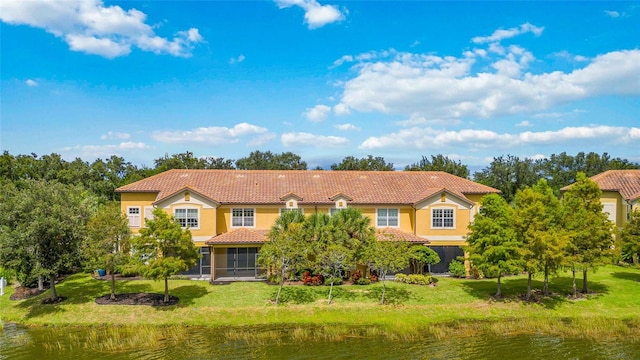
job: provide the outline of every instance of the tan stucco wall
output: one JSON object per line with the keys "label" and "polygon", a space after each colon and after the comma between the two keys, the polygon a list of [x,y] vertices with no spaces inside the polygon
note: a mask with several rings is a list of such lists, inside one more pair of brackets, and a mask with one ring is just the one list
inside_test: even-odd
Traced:
{"label": "tan stucco wall", "polygon": [[121,193],[121,210],[126,216],[128,207],[140,207],[141,221],[141,227],[132,227],[131,229],[134,234],[138,233],[140,228],[144,227],[144,207],[151,207],[157,196],[157,193]]}
{"label": "tan stucco wall", "polygon": [[607,192],[602,192],[601,201],[604,207],[605,204],[614,204],[615,208],[615,225],[618,227],[622,227],[626,221],[627,205],[623,199],[619,192]]}

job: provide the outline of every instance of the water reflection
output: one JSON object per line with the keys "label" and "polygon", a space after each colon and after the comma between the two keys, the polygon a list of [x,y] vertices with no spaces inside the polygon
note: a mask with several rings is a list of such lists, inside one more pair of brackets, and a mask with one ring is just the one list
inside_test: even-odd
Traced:
{"label": "water reflection", "polygon": [[[567,359],[636,359],[640,353],[640,342],[628,341],[596,341],[584,339],[569,339],[547,336],[534,336],[524,335],[499,337],[492,335],[468,337],[453,337],[445,340],[426,337],[409,341],[390,340],[380,337],[348,337],[333,341],[310,339],[296,342],[289,337],[265,339],[259,341],[229,340],[229,330],[192,327],[184,328],[186,336],[172,339],[172,332],[167,332],[167,337],[159,339],[155,342],[127,350],[108,350],[110,340],[107,334],[114,329],[104,329],[104,335],[96,337],[96,333],[85,328],[25,327],[5,323],[0,336],[0,359],[89,359],[93,360],[108,359],[291,359],[350,359],[359,358],[382,359],[486,359],[490,360]],[[246,330],[254,332],[261,329]]]}

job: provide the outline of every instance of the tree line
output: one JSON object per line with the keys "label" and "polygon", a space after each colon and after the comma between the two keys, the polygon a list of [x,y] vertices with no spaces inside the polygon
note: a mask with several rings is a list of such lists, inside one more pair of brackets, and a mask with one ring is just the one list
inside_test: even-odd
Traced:
{"label": "tree line", "polygon": [[60,276],[83,270],[91,272],[97,269],[105,269],[111,276],[111,300],[115,299],[115,274],[140,275],[150,279],[165,280],[164,302],[169,302],[168,278],[194,266],[200,255],[192,240],[191,233],[160,208],[153,211],[153,219],[147,219],[145,228],[140,229],[140,236],[132,236],[127,217],[121,210],[117,202],[104,202],[97,196],[88,192],[78,185],[67,185],[54,181],[27,179],[19,190],[11,184],[0,184],[0,271],[15,278],[22,286],[31,287],[37,285],[39,290],[43,290],[47,281],[52,292],[48,302],[54,303],[65,299],[58,296],[55,285]]}
{"label": "tree line", "polygon": [[573,297],[577,296],[576,271],[582,271],[582,293],[588,293],[588,272],[602,265],[612,263],[622,258],[631,258],[637,264],[640,244],[640,210],[633,211],[630,220],[620,232],[618,238],[613,236],[617,230],[604,212],[598,185],[583,173],[577,172],[575,183],[558,199],[546,179],[541,179],[534,185],[516,192],[513,204],[509,204],[504,198],[494,194],[484,196],[481,201],[480,212],[469,226],[466,249],[472,269],[486,276],[497,278],[497,296],[501,295],[501,278],[506,274],[528,273],[526,300],[531,298],[532,277],[539,274],[543,276],[543,295],[549,295],[549,276],[568,268],[572,273]]}
{"label": "tree line", "polygon": [[[300,156],[290,152],[277,153],[254,151],[247,156],[236,160],[212,157],[197,157],[190,151],[171,155],[166,154],[154,160],[153,167],[135,165],[121,157],[114,155],[107,159],[97,159],[90,163],[79,158],[67,162],[57,153],[39,156],[33,153],[26,155],[13,155],[5,150],[0,157],[0,182],[11,182],[18,186],[27,179],[37,180],[56,181],[68,185],[79,185],[88,191],[105,200],[118,200],[119,196],[114,190],[119,187],[171,169],[229,169],[252,170],[308,170],[308,165]],[[517,191],[535,185],[539,179],[546,179],[556,196],[560,188],[574,182],[578,171],[590,176],[612,169],[640,169],[640,164],[620,158],[611,158],[610,154],[585,153],[581,152],[573,156],[563,152],[543,159],[520,158],[513,155],[502,155],[494,158],[487,167],[474,173],[472,178],[468,166],[441,154],[424,156],[419,160],[405,167],[403,171],[442,171],[473,180],[500,190],[503,197],[511,204]],[[386,161],[383,157],[368,156],[361,158],[346,156],[341,162],[331,164],[330,169],[336,171],[347,170],[370,171],[394,171],[394,164]]]}

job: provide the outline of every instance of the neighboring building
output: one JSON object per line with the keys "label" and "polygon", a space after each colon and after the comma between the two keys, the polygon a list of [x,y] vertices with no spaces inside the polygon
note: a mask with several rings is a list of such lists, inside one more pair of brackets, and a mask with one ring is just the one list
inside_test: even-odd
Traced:
{"label": "neighboring building", "polygon": [[195,244],[201,248],[202,260],[189,274],[216,279],[223,277],[255,277],[258,271],[257,254],[276,218],[284,211],[296,210],[308,214],[316,212],[333,213],[347,207],[356,207],[370,218],[378,234],[385,232],[415,243],[427,244],[440,254],[442,262],[432,267],[432,272],[446,272],[450,261],[463,254],[460,246],[464,245],[467,228],[477,212],[480,199],[484,194],[500,192],[493,188],[443,172],[312,171],[224,170],[171,170],[116,189],[121,195],[121,206],[135,234],[143,226],[155,207],[163,208],[183,225],[191,230]]}
{"label": "neighboring building", "polygon": [[[623,226],[627,221],[632,210],[640,207],[639,201],[640,197],[640,170],[610,170],[594,176],[590,178],[598,185],[602,192],[601,201],[603,205],[603,211],[607,213],[610,220],[619,228]],[[561,191],[566,191],[571,185],[561,188]]]}

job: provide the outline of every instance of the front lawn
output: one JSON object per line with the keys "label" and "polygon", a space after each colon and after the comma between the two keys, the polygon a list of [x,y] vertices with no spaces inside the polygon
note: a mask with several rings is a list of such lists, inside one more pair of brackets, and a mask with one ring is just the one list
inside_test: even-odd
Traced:
{"label": "front lawn", "polygon": [[[110,293],[109,282],[94,279],[87,274],[74,274],[57,285],[58,294],[68,297],[64,302],[52,305],[41,305],[42,299],[49,296],[49,292],[26,300],[10,301],[11,287],[0,299],[0,314],[2,321],[33,325],[196,325],[220,327],[225,326],[375,326],[399,332],[423,330],[434,326],[460,329],[478,323],[490,324],[495,332],[536,331],[546,333],[573,331],[598,336],[604,334],[626,336],[640,336],[640,270],[607,265],[590,275],[590,290],[596,292],[584,299],[572,300],[567,297],[571,290],[571,278],[569,273],[562,273],[551,281],[550,290],[554,295],[539,302],[522,302],[518,296],[526,291],[526,276],[504,277],[502,291],[505,298],[496,300],[491,296],[495,291],[496,279],[472,280],[441,277],[435,287],[411,285],[387,281],[387,298],[391,304],[379,305],[382,283],[363,286],[345,285],[334,288],[334,303],[327,306],[328,287],[286,286],[283,290],[284,305],[275,306],[270,302],[278,288],[264,283],[243,282],[215,286],[203,281],[170,280],[170,294],[180,299],[179,305],[162,307],[119,305],[97,305],[94,298]],[[122,280],[117,283],[117,293],[148,292],[163,293],[163,282],[146,280]],[[535,279],[534,288],[541,289],[541,279]]]}

